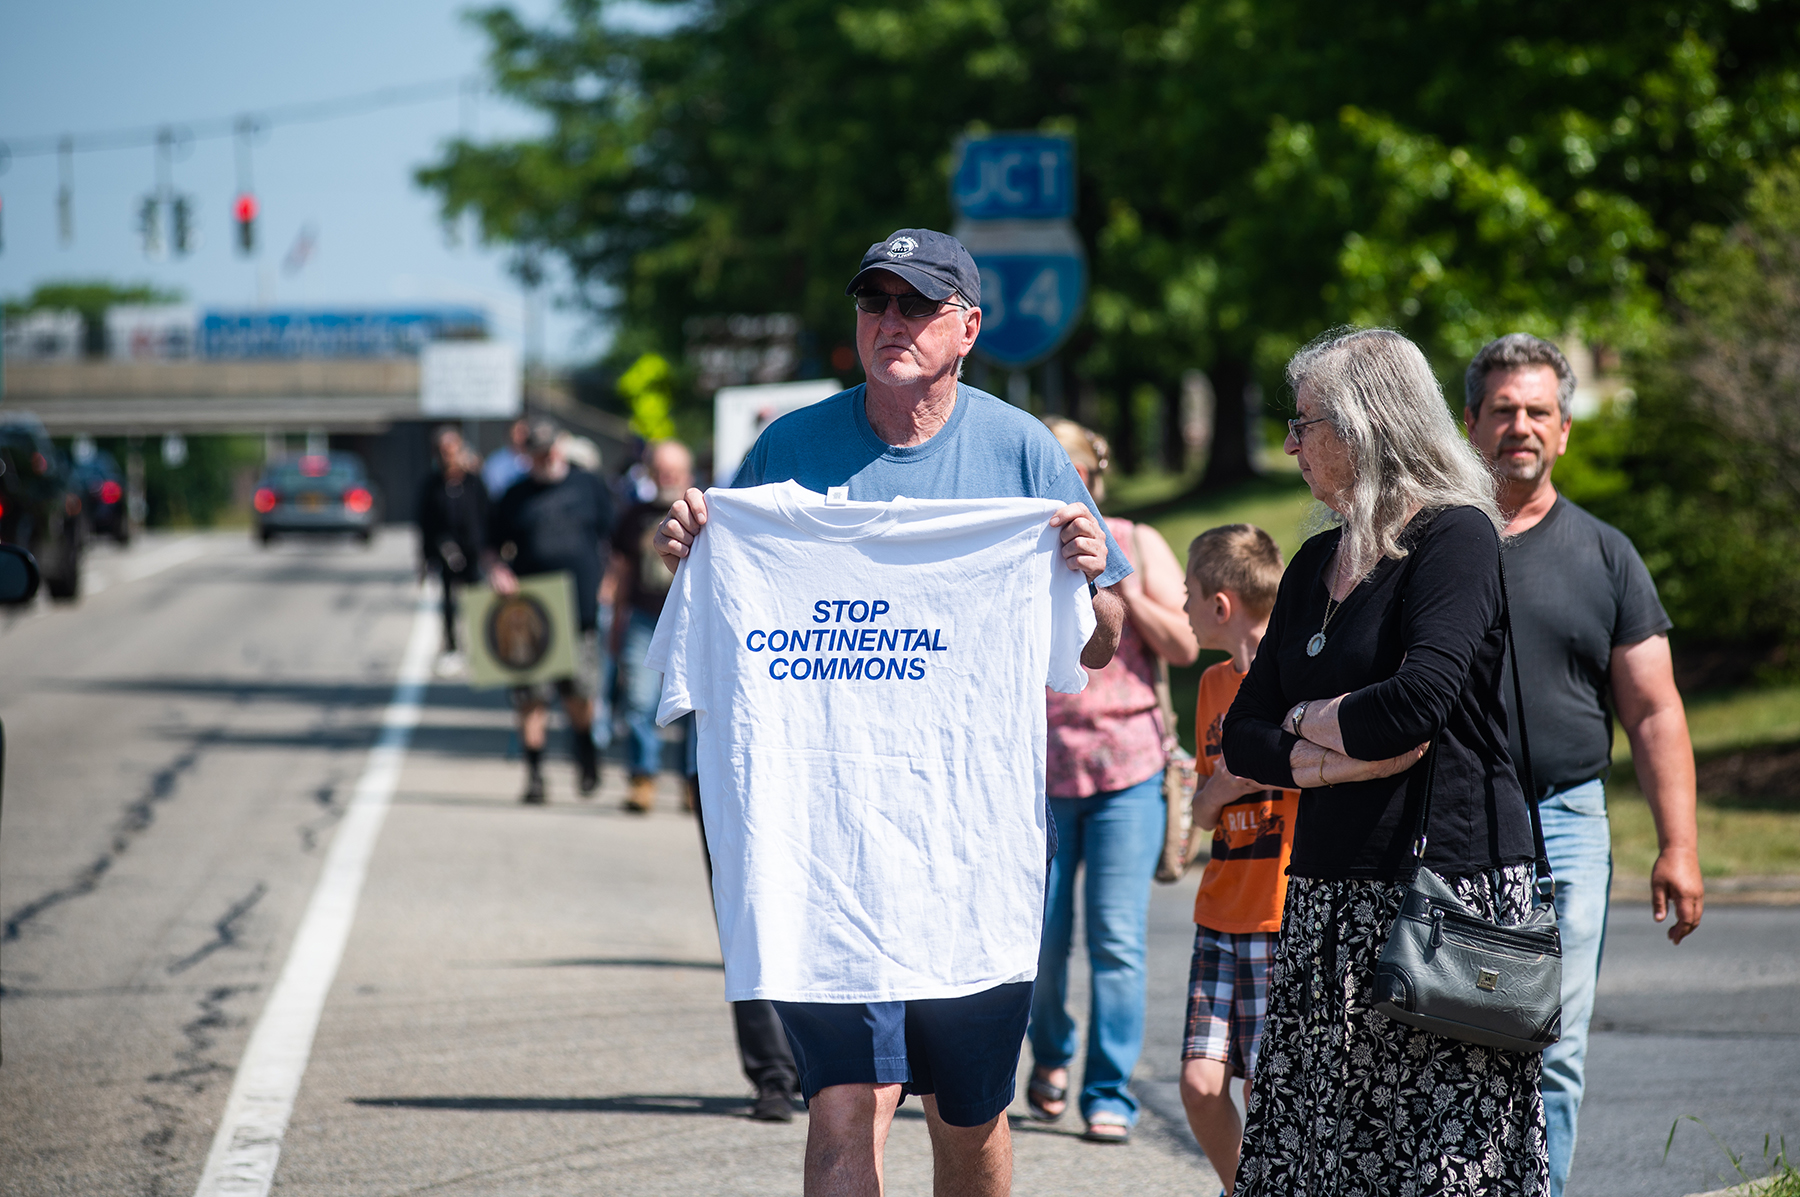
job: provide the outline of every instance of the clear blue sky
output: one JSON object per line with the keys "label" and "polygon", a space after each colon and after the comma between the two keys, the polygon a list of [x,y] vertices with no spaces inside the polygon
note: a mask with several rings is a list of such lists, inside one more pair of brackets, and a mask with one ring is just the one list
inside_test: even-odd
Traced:
{"label": "clear blue sky", "polygon": [[[0,178],[5,244],[0,256],[0,295],[19,296],[43,281],[68,278],[144,280],[179,288],[200,305],[251,304],[263,293],[280,305],[377,305],[411,302],[479,302],[490,309],[500,336],[523,345],[523,301],[499,251],[447,244],[431,197],[414,186],[410,174],[462,128],[466,108],[452,93],[439,100],[323,123],[275,127],[254,148],[255,188],[262,203],[259,258],[237,256],[230,213],[236,181],[233,140],[197,140],[173,169],[175,187],[196,197],[203,244],[187,259],[149,263],[141,252],[135,226],[136,200],[154,184],[154,151],[146,147],[76,154],[74,169],[75,244],[61,248],[56,225],[57,157],[15,157]],[[308,0],[307,4],[212,0],[58,0],[0,5],[0,141],[195,120],[479,73],[486,44],[453,0]],[[604,334],[590,317],[545,304],[545,349],[551,361],[585,360],[604,347]],[[475,108],[475,133],[485,137],[537,128],[533,115],[484,94]],[[291,277],[280,266],[300,229],[317,228],[317,247],[308,265]],[[520,0],[513,6],[534,21],[553,12],[553,0]]]}

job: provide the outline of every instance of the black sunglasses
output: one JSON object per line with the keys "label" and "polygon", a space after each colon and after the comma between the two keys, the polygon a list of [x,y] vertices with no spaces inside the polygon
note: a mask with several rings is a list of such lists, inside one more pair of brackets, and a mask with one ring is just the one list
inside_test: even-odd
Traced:
{"label": "black sunglasses", "polygon": [[888,309],[890,299],[895,301],[902,316],[909,319],[918,319],[937,315],[945,303],[959,310],[969,310],[968,305],[956,304],[949,300],[935,300],[915,292],[893,295],[882,291],[865,290],[856,292],[853,297],[857,310],[875,316],[882,316]]}

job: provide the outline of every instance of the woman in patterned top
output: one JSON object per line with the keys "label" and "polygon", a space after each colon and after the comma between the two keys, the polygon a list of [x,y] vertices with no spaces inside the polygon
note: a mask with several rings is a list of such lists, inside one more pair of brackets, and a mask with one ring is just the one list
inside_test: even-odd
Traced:
{"label": "woman in patterned top", "polygon": [[[1154,690],[1157,658],[1184,665],[1197,658],[1197,642],[1186,618],[1184,570],[1162,536],[1147,526],[1109,518],[1110,530],[1136,571],[1119,585],[1128,613],[1118,651],[1105,670],[1091,671],[1088,687],[1081,695],[1048,694],[1047,791],[1058,843],[1047,883],[1045,926],[1029,1030],[1034,1066],[1027,1096],[1033,1117],[1055,1121],[1068,1109],[1069,1067],[1075,1053],[1074,1023],[1065,1005],[1075,901],[1075,875],[1084,865],[1083,920],[1091,971],[1092,1006],[1079,1108],[1092,1141],[1125,1142],[1138,1114],[1138,1102],[1126,1087],[1143,1042],[1146,924],[1150,883],[1162,843],[1165,820],[1161,789],[1166,739]],[[1095,500],[1103,499],[1107,452],[1105,440],[1070,420],[1047,420]]]}

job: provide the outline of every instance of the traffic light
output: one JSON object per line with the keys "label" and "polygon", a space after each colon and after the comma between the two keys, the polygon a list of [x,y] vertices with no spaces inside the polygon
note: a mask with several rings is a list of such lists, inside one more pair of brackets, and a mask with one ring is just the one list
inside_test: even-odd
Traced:
{"label": "traffic light", "polygon": [[173,247],[176,256],[185,256],[197,248],[198,241],[193,224],[193,202],[188,196],[178,196],[172,201]]}
{"label": "traffic light", "polygon": [[163,231],[160,216],[160,201],[156,195],[146,195],[140,201],[138,213],[138,228],[145,257],[160,258],[164,251]]}
{"label": "traffic light", "polygon": [[242,192],[237,196],[234,206],[234,217],[237,225],[238,245],[241,254],[248,256],[255,252],[255,222],[259,208],[256,198],[250,192]]}

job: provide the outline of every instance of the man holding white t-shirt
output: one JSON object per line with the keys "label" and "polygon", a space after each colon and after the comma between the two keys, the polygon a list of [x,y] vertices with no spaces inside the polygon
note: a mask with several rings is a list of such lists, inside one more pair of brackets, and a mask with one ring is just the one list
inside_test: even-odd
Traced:
{"label": "man holding white t-shirt", "polygon": [[[858,536],[874,578],[897,566],[908,536],[925,552],[965,553],[961,567],[943,573],[966,588],[960,611],[947,608],[942,591],[870,630],[893,637],[908,671],[883,696],[891,704],[942,702],[956,656],[977,634],[1010,640],[1003,647],[1060,688],[1058,670],[1081,672],[1058,652],[1076,618],[1093,633],[1070,655],[1089,668],[1103,668],[1119,643],[1124,604],[1110,589],[1131,571],[1059,444],[1030,415],[958,382],[961,362],[974,346],[981,324],[979,275],[964,246],[942,233],[908,228],[871,247],[846,291],[856,299],[857,344],[868,382],[770,424],[740,468],[737,483],[763,493],[731,511],[731,551],[743,554],[811,535],[819,546]],[[892,1000],[844,1000],[845,994],[772,993],[795,1051],[811,1113],[806,1158],[807,1193],[878,1193],[885,1135],[905,1091],[923,1094],[941,1191],[997,1195],[1010,1191],[1011,1145],[1005,1118],[1029,1007],[1047,843],[1035,883],[971,902],[1004,902],[1006,909],[967,909],[959,924],[1008,928],[987,952],[962,953],[967,959],[1005,961],[1026,950],[1025,966],[972,992],[965,976],[921,976],[909,984],[905,968],[872,968],[869,995],[901,994]],[[1042,825],[1042,688],[1037,690],[1037,743],[981,747],[997,793],[1025,795],[1009,806],[965,802],[945,808],[951,838],[907,842],[926,854],[954,841],[1014,852],[1022,817]],[[769,633],[827,634],[840,652],[853,623],[872,625],[878,595],[809,593],[794,598],[825,603],[826,624],[801,628],[786,610],[749,629],[758,686],[793,667],[774,663]],[[659,528],[655,547],[673,569],[692,553],[709,516],[705,497],[690,489]],[[871,812],[856,841],[841,845],[846,864],[894,842],[895,826]],[[821,883],[805,891],[822,921],[855,921],[843,893]],[[1087,583],[1092,605],[1038,572],[1045,554]],[[843,794],[806,792],[793,797],[825,820],[852,808]],[[757,828],[719,826],[702,777],[710,841],[738,843]],[[738,915],[754,925],[759,891],[745,894],[746,911],[721,911],[722,928]],[[927,774],[966,777],[972,763],[947,757]],[[651,649],[652,664],[667,664],[674,626]],[[989,575],[967,545],[991,542]],[[1011,701],[1010,678],[991,686],[996,703]],[[909,500],[1037,501],[945,504],[895,502]],[[1021,586],[1002,608],[991,590]],[[994,718],[1026,733],[1009,708]],[[967,894],[992,894],[971,877]],[[978,706],[960,720],[986,718]]]}

